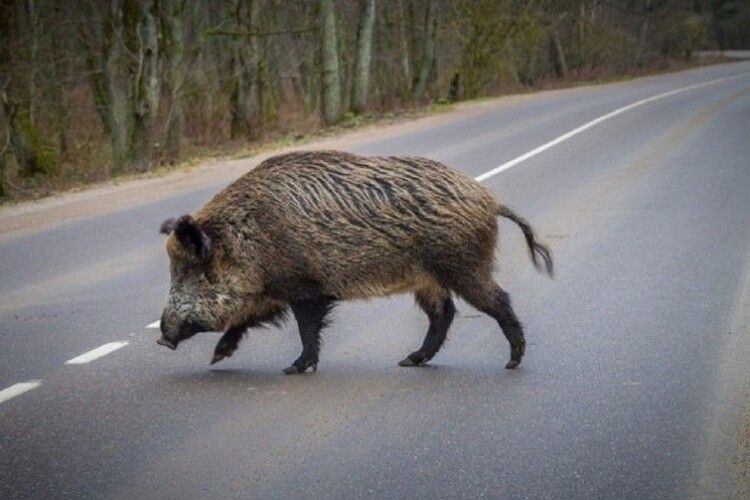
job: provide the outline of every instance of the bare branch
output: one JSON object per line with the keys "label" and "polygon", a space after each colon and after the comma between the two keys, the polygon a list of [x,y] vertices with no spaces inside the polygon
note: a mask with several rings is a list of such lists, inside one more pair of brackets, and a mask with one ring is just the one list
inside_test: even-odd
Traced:
{"label": "bare branch", "polygon": [[210,28],[203,32],[203,36],[207,37],[210,36],[220,36],[243,37],[266,37],[290,34],[297,34],[317,31],[318,27],[308,27],[299,29],[259,32],[235,30],[228,30],[217,28]]}

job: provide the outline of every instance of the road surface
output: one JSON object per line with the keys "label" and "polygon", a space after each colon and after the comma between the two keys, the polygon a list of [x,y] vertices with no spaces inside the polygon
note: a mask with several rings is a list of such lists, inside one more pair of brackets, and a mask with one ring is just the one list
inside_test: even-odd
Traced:
{"label": "road surface", "polygon": [[533,271],[518,227],[502,221],[497,278],[513,296],[516,310],[526,327],[528,351],[519,370],[503,370],[509,347],[494,323],[462,302],[447,343],[428,368],[398,368],[397,361],[420,344],[427,320],[407,295],[341,305],[326,332],[318,373],[289,377],[280,373],[300,352],[294,324],[250,332],[233,358],[208,367],[218,334],[200,334],[173,352],[156,345],[158,330],[144,328],[158,318],[169,288],[167,260],[157,228],[163,219],[194,210],[227,183],[226,179],[157,196],[146,202],[0,235],[0,498],[293,498],[411,497],[588,498],[731,498],[743,495],[743,424],[750,413],[750,179],[750,62],[740,62],[602,86],[592,86],[474,104],[470,114],[460,112],[352,141],[346,148],[357,153],[423,155],[445,162],[476,177],[508,164],[482,182],[528,219],[553,250],[558,274],[553,281]]}

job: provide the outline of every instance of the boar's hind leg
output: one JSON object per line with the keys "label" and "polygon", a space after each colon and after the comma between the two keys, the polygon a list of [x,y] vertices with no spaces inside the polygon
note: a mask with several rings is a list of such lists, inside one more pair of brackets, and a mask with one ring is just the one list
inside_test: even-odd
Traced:
{"label": "boar's hind leg", "polygon": [[522,327],[511,306],[510,296],[489,277],[461,287],[455,291],[474,307],[494,318],[498,323],[509,343],[511,348],[511,355],[510,360],[506,365],[507,370],[515,368],[520,364],[525,351],[525,341]]}
{"label": "boar's hind leg", "polygon": [[320,341],[320,331],[326,324],[325,317],[334,305],[333,299],[324,296],[320,296],[316,298],[292,301],[291,308],[298,324],[299,332],[303,346],[302,352],[298,359],[294,361],[292,365],[283,370],[287,374],[304,373],[309,367],[316,371],[318,360]]}
{"label": "boar's hind leg", "polygon": [[220,339],[216,346],[214,355],[210,364],[214,364],[227,357],[231,357],[236,350],[244,332],[247,329],[244,327],[237,327],[233,328],[230,328]]}
{"label": "boar's hind leg", "polygon": [[448,291],[444,289],[433,291],[417,291],[416,296],[416,301],[429,317],[429,327],[422,345],[420,349],[410,354],[406,358],[399,362],[400,366],[409,367],[422,365],[433,358],[443,344],[456,311],[454,304]]}

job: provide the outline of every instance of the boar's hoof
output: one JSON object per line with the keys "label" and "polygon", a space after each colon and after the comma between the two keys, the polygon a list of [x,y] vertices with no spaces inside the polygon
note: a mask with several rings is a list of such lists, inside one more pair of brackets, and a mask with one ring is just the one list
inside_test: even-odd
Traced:
{"label": "boar's hoof", "polygon": [[521,361],[520,359],[512,359],[506,364],[505,368],[508,369],[514,369],[520,365]]}
{"label": "boar's hoof", "polygon": [[231,357],[233,353],[234,352],[215,352],[213,357],[210,363],[211,365],[215,364],[225,358]]}
{"label": "boar's hoof", "polygon": [[426,360],[422,354],[418,352],[414,352],[399,362],[399,366],[406,367],[412,367],[423,366],[427,360]]}
{"label": "boar's hoof", "polygon": [[232,356],[238,347],[235,344],[234,346],[224,345],[220,342],[216,349],[212,359],[210,363],[212,365],[224,359]]}
{"label": "boar's hoof", "polygon": [[296,361],[290,366],[284,369],[283,372],[288,375],[295,374],[300,374],[304,373],[308,368],[312,368],[313,373],[317,371],[317,362],[310,360],[309,361],[303,360]]}

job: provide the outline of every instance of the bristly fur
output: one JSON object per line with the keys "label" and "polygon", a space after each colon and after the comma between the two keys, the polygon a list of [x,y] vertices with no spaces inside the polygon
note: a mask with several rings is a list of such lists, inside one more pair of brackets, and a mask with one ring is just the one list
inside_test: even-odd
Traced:
{"label": "bristly fur", "polygon": [[[175,310],[189,311],[192,323],[209,328],[213,325],[254,326],[254,317],[273,322],[279,312],[291,307],[298,321],[305,350],[295,366],[302,369],[317,364],[317,337],[336,301],[412,292],[430,318],[431,328],[420,355],[411,358],[411,362],[423,362],[437,352],[455,311],[451,298],[451,291],[498,320],[512,344],[516,366],[523,352],[523,336],[507,295],[493,281],[492,274],[498,215],[518,223],[524,234],[534,265],[552,275],[553,265],[550,250],[538,241],[530,225],[521,216],[498,203],[490,191],[471,178],[440,163],[419,157],[366,157],[338,151],[292,152],[269,158],[222,191],[192,216],[166,220],[161,231],[171,234],[168,247],[173,267],[173,289],[191,297],[169,297],[176,306],[165,309],[167,329],[178,330],[181,319]],[[189,286],[174,286],[192,279],[204,287],[199,293]]]}
{"label": "bristly fur", "polygon": [[341,299],[363,298],[451,284],[468,270],[491,268],[497,232],[498,205],[491,193],[472,179],[439,163],[422,158],[400,157],[363,157],[341,152],[322,151],[290,153],[268,159],[220,193],[193,217],[216,247],[225,246],[264,282],[263,288],[283,299],[302,284],[313,283],[321,288],[321,293]]}

